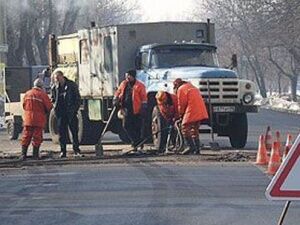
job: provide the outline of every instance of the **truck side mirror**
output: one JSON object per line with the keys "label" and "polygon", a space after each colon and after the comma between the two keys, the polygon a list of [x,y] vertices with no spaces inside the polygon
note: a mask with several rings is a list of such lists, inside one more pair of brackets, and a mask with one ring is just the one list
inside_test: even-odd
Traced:
{"label": "truck side mirror", "polygon": [[141,56],[139,55],[137,55],[135,59],[135,64],[136,70],[140,70],[141,68]]}
{"label": "truck side mirror", "polygon": [[238,64],[237,59],[237,55],[236,54],[232,54],[231,63],[231,68],[236,68]]}

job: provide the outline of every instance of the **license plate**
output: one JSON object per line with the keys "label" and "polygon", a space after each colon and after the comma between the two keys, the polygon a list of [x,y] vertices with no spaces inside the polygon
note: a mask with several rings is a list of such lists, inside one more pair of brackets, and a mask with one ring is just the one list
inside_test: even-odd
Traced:
{"label": "license plate", "polygon": [[213,108],[213,112],[235,112],[235,106],[214,106]]}

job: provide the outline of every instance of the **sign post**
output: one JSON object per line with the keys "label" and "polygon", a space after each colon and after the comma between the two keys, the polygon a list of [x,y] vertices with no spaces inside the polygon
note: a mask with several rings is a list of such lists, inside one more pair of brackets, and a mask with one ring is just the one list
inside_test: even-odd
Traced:
{"label": "sign post", "polygon": [[282,225],[287,212],[291,202],[291,200],[300,200],[300,181],[299,177],[300,171],[300,134],[299,134],[286,157],[268,186],[265,193],[266,197],[270,200],[285,200],[287,201],[278,222],[278,225]]}

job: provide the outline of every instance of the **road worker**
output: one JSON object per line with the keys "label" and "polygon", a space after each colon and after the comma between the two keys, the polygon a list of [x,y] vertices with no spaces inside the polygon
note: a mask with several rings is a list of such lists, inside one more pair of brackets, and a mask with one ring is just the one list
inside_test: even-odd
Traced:
{"label": "road worker", "polygon": [[200,149],[199,130],[200,122],[208,119],[208,115],[205,104],[201,95],[200,91],[194,86],[190,83],[186,82],[179,78],[174,81],[174,91],[178,98],[178,107],[179,115],[182,120],[182,124],[181,131],[187,146],[182,153],[183,154],[193,153],[196,154],[200,154]]}
{"label": "road worker", "polygon": [[155,97],[156,97],[157,105],[159,108],[160,112],[165,120],[170,124],[179,118],[178,109],[178,100],[177,95],[162,91],[158,91]]}
{"label": "road worker", "polygon": [[67,142],[68,128],[69,126],[72,136],[73,142],[72,144],[75,157],[82,157],[85,155],[82,155],[79,146],[78,131],[79,127],[78,118],[77,116],[81,101],[79,90],[77,84],[73,81],[64,76],[63,72],[58,70],[59,71],[54,71],[53,76],[54,85],[52,86],[51,93],[51,98],[54,105],[54,109],[57,121],[58,130],[59,136],[59,141],[61,150],[60,157],[63,158],[67,157],[67,148],[66,150]]}
{"label": "road worker", "polygon": [[41,144],[43,140],[43,130],[46,124],[47,115],[50,111],[52,107],[52,104],[48,96],[43,89],[43,81],[39,78],[34,81],[32,89],[26,92],[23,101],[24,116],[23,119],[23,132],[21,141],[22,151],[22,160],[25,160],[27,156],[27,151],[32,139],[33,151],[33,159],[39,159],[39,149]]}
{"label": "road worker", "polygon": [[125,79],[120,85],[115,93],[114,101],[114,105],[119,107],[122,112],[124,118],[123,121],[123,127],[127,134],[131,142],[134,151],[136,147],[139,143],[143,137],[144,133],[144,129],[145,124],[143,121],[146,116],[147,112],[147,98],[146,89],[143,83],[136,79],[136,70],[130,70],[125,73]]}
{"label": "road worker", "polygon": [[[162,142],[164,143],[160,145],[160,147],[159,152],[163,152],[167,154],[172,153],[169,149],[170,148],[166,148],[167,136],[168,135],[172,135],[169,137],[175,137],[175,131],[173,127],[174,123],[178,118],[179,120],[178,105],[178,100],[176,95],[168,92],[162,91],[158,91],[155,97],[156,97],[157,105],[162,116],[166,122],[166,127],[169,127],[169,129],[165,131],[163,129],[161,132],[161,138],[163,138]],[[170,141],[176,141],[171,138]]]}

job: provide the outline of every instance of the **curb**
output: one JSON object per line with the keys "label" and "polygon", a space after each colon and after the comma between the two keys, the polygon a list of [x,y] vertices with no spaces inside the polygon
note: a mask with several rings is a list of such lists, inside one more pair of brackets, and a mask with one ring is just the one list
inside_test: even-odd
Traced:
{"label": "curb", "polygon": [[286,109],[278,108],[267,106],[260,106],[261,108],[275,111],[280,112],[288,113],[298,115],[300,115],[300,112],[294,110],[290,110]]}

